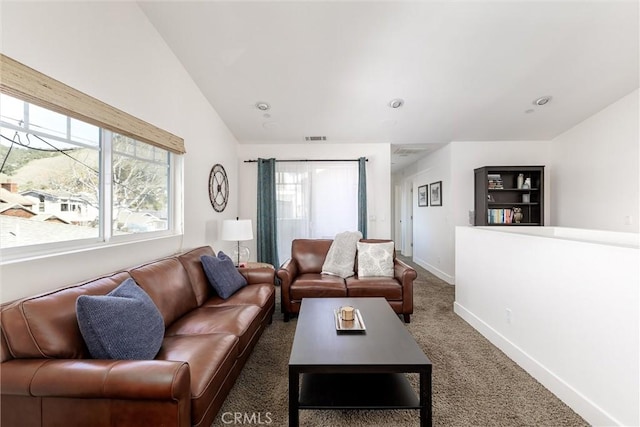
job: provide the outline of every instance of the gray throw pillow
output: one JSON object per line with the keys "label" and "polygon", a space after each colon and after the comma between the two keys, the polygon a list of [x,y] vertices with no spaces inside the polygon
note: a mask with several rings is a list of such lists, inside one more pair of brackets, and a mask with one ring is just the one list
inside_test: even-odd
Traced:
{"label": "gray throw pillow", "polygon": [[79,328],[92,357],[96,359],[115,359],[146,360],[153,359],[160,349],[165,331],[163,318],[157,307],[143,289],[138,286],[133,279],[129,278],[107,295],[82,295],[76,299],[76,312]]}
{"label": "gray throw pillow", "polygon": [[201,256],[201,260],[205,273],[210,284],[221,298],[226,299],[243,287],[247,285],[246,279],[239,273],[232,260],[225,254],[221,252],[217,257],[206,255]]}
{"label": "gray throw pillow", "polygon": [[357,242],[363,237],[360,231],[352,232],[345,231],[336,235],[330,247],[322,267],[322,273],[336,275],[342,278],[347,278],[355,275],[354,268],[357,245],[356,247]]}
{"label": "gray throw pillow", "polygon": [[357,242],[358,258],[358,276],[361,277],[375,276],[394,277],[394,262],[393,258],[394,248],[394,241],[389,242],[377,243]]}

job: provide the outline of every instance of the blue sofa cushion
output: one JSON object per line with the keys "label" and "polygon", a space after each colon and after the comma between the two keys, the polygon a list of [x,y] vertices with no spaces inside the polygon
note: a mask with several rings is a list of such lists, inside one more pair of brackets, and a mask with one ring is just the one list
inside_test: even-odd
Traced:
{"label": "blue sofa cushion", "polygon": [[76,312],[79,328],[92,357],[96,359],[115,359],[146,360],[153,359],[160,349],[165,331],[163,317],[149,296],[137,285],[133,279],[129,278],[107,295],[81,295],[76,301]]}
{"label": "blue sofa cushion", "polygon": [[206,255],[201,256],[201,260],[205,273],[210,284],[221,298],[226,299],[243,287],[247,285],[247,281],[238,271],[230,257],[220,251],[217,257]]}

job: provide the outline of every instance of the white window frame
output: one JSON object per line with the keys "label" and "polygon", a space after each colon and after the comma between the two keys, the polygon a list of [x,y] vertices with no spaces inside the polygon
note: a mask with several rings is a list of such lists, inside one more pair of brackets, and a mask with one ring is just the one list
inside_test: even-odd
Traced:
{"label": "white window frame", "polygon": [[168,164],[169,170],[167,186],[169,196],[167,201],[168,219],[167,229],[165,230],[119,235],[113,235],[112,170],[111,164],[113,156],[110,138],[111,132],[103,129],[101,132],[103,136],[99,147],[100,155],[100,198],[99,202],[100,210],[100,225],[98,229],[98,236],[94,238],[63,241],[5,248],[0,249],[0,266],[7,262],[20,261],[36,257],[55,255],[111,245],[169,237],[183,234],[183,196],[183,178],[182,157],[170,152]]}
{"label": "white window frame", "polygon": [[[110,143],[108,149],[101,143],[99,148],[101,165],[100,182],[100,226],[98,237],[7,248],[0,249],[0,265],[47,256],[58,255],[131,242],[144,241],[182,235],[184,231],[183,221],[184,213],[184,174],[183,167],[184,141],[180,138],[89,96],[0,54],[0,65],[3,69],[3,78],[0,82],[0,92],[29,103],[43,107],[100,127],[103,133],[107,130],[119,133],[137,140],[169,151],[168,204],[168,223],[167,230],[112,236],[112,204],[109,196],[109,206],[105,206],[105,193],[111,195],[111,160],[112,156]],[[29,128],[21,131],[32,132]]]}

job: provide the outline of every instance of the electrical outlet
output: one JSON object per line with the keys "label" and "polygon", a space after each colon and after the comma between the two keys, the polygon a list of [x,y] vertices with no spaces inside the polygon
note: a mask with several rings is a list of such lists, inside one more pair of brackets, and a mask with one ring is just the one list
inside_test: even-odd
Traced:
{"label": "electrical outlet", "polygon": [[512,313],[511,309],[506,309],[505,312],[505,319],[507,324],[511,324],[512,318]]}

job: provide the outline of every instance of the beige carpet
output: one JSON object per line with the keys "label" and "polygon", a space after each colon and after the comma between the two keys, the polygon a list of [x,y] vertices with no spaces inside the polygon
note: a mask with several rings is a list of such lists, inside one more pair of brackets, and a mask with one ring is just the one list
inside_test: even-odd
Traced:
{"label": "beige carpet", "polygon": [[[408,328],[433,364],[433,420],[435,426],[587,426],[586,422],[453,312],[454,288],[414,264],[419,276],[414,284],[414,314]],[[283,426],[288,425],[288,386],[287,365],[297,319],[285,324],[282,320],[278,296],[274,322],[265,330],[213,425],[218,426],[243,424]],[[315,411],[305,410],[300,412],[300,425],[305,426],[419,426],[418,411]],[[415,386],[417,379],[412,374],[411,379]]]}

